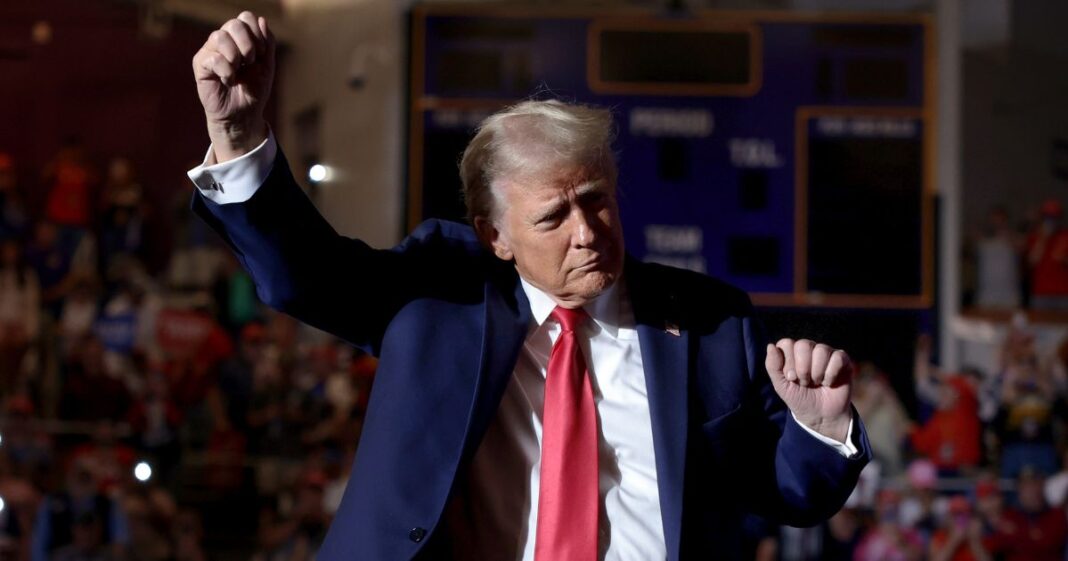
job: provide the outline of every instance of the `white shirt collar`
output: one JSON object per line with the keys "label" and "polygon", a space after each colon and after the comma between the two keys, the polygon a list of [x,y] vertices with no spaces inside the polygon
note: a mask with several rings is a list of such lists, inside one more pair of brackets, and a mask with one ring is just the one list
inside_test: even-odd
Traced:
{"label": "white shirt collar", "polygon": [[[620,321],[620,301],[623,291],[617,288],[624,280],[619,277],[611,286],[593,300],[582,307],[601,329],[605,330],[611,337],[617,337],[619,333]],[[531,307],[532,317],[535,323],[539,327],[543,325],[557,306],[556,302],[546,293],[532,285],[527,280],[520,277],[521,284]]]}

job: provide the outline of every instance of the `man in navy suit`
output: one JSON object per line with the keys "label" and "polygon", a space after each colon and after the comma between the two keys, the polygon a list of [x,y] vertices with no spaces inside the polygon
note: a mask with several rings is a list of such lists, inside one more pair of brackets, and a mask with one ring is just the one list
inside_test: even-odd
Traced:
{"label": "man in navy suit", "polygon": [[246,11],[214,32],[192,61],[212,143],[204,163],[189,174],[198,187],[192,209],[225,238],[254,279],[260,297],[268,304],[380,356],[380,365],[349,487],[318,556],[322,559],[520,559],[537,561],[615,559],[737,559],[741,516],[748,510],[791,525],[815,525],[839,510],[872,453],[849,397],[853,368],[846,353],[811,341],[786,339],[765,346],[746,293],[701,274],[633,261],[624,251],[618,212],[610,114],[602,109],[552,101],[520,103],[486,119],[465,152],[460,170],[471,226],[428,220],[393,250],[377,250],[336,233],[296,185],[262,115],[273,77],[274,42],[266,21]]}

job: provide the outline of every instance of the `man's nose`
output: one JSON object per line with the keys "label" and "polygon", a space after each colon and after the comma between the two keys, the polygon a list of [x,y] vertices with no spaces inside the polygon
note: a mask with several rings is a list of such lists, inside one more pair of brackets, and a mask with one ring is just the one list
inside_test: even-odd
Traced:
{"label": "man's nose", "polygon": [[573,238],[573,243],[578,247],[590,247],[598,240],[599,236],[596,226],[596,217],[589,215],[581,209],[577,209],[574,213],[573,219],[574,229],[572,234]]}

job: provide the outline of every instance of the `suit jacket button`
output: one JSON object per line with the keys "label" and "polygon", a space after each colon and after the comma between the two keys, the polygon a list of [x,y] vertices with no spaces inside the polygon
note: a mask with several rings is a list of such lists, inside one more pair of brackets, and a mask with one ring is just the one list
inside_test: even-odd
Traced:
{"label": "suit jacket button", "polygon": [[418,543],[422,541],[426,534],[426,529],[419,527],[415,527],[410,530],[409,535],[409,539],[414,542]]}

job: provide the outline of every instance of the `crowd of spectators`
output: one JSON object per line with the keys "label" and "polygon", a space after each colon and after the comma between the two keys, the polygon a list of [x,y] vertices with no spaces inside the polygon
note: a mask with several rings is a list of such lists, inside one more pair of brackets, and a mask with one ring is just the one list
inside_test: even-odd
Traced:
{"label": "crowd of spectators", "polygon": [[27,169],[0,152],[0,561],[204,561],[210,559],[310,560],[340,500],[359,434],[361,417],[375,369],[374,361],[335,339],[267,309],[257,300],[254,285],[220,241],[188,210],[192,184],[183,180],[172,197],[150,198],[130,161],[117,157],[99,169],[80,142],[69,140],[43,169]]}
{"label": "crowd of spectators", "polygon": [[1027,321],[1018,320],[1008,329],[995,364],[960,372],[947,372],[931,364],[931,340],[922,335],[916,343],[913,385],[918,405],[910,414],[895,391],[888,376],[872,363],[859,364],[853,401],[866,425],[874,458],[845,507],[826,524],[810,529],[777,528],[752,519],[750,526],[752,556],[762,561],[777,559],[792,561],[838,560],[863,561],[1062,561],[1068,558],[1068,354],[1068,339],[1050,352],[1042,352]]}
{"label": "crowd of spectators", "polygon": [[1008,211],[1000,206],[991,209],[983,226],[970,234],[964,252],[962,281],[964,286],[962,293],[965,306],[972,306],[986,310],[1013,310],[1021,308],[1048,311],[1068,311],[1068,230],[1063,223],[1063,204],[1055,198],[1045,201],[1024,219],[1014,223]]}
{"label": "crowd of spectators", "polygon": [[[210,559],[311,560],[339,502],[359,437],[360,423],[375,370],[374,360],[339,341],[262,306],[252,282],[226,248],[188,209],[192,183],[180,181],[171,200],[149,198],[129,160],[114,158],[99,172],[82,146],[72,140],[41,170],[20,169],[9,155],[0,154],[0,561],[205,561]],[[1068,344],[1043,355],[1025,322],[1016,322],[1005,337],[997,363],[963,372],[946,372],[931,364],[931,342],[925,335],[916,342],[913,387],[918,407],[906,409],[886,374],[874,363],[859,364],[853,399],[866,424],[875,458],[846,506],[823,526],[806,529],[779,527],[753,517],[747,525],[753,559],[882,561],[1065,560],[1068,535]],[[1068,300],[1068,231],[1060,227],[1061,205],[1048,200],[1029,236],[1015,235],[1003,210],[992,213],[990,231],[975,243],[977,270],[976,302],[988,307],[1061,309]]]}

